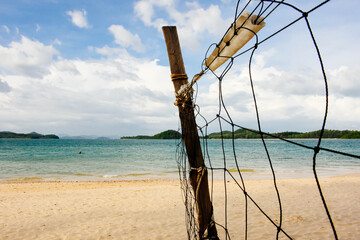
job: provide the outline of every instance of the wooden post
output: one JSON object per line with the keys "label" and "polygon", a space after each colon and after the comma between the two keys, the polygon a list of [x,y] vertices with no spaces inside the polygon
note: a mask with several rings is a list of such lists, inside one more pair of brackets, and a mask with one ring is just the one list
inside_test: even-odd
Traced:
{"label": "wooden post", "polygon": [[[193,189],[196,202],[199,229],[198,233],[200,239],[203,239],[206,229],[208,239],[218,239],[216,227],[213,218],[213,209],[210,197],[208,183],[208,175],[206,166],[205,166],[200,144],[194,112],[192,100],[191,98],[187,98],[184,103],[178,104],[179,114],[182,130],[182,137],[185,145],[190,167],[190,182]],[[176,27],[172,26],[167,26],[162,28],[167,48],[172,79],[175,91],[176,94],[182,86],[188,83],[182,56]]]}

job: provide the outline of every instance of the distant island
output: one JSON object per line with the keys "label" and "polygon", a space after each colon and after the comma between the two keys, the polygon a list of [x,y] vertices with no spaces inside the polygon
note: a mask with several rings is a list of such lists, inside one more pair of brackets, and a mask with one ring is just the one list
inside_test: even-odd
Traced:
{"label": "distant island", "polygon": [[[222,134],[220,132],[212,133],[205,137],[200,138],[215,139],[230,139],[233,137],[236,139],[259,139],[260,135],[256,133],[243,129],[239,129],[234,132],[234,137],[231,131],[223,131]],[[349,139],[360,139],[360,131],[344,130],[328,130],[324,129],[323,138]],[[305,139],[318,138],[320,135],[320,130],[316,130],[318,131],[304,132],[306,133],[300,132],[289,131],[276,133],[271,133],[272,136],[283,138],[292,138]],[[120,139],[180,139],[182,134],[177,131],[173,130],[169,130],[162,132],[153,136],[140,135],[136,136],[129,136],[123,137]],[[273,138],[270,136],[264,135],[264,138]]]}
{"label": "distant island", "polygon": [[142,135],[134,136],[129,136],[121,137],[121,139],[180,139],[182,134],[177,131],[173,130],[166,130],[168,131],[164,131],[153,136]]}
{"label": "distant island", "polygon": [[17,133],[6,131],[2,131],[4,132],[0,132],[0,138],[5,138],[12,139],[16,138],[17,139],[58,139],[60,138],[56,135],[52,134],[43,135],[35,132],[27,133],[28,134],[22,133]]}
{"label": "distant island", "polygon": [[[328,130],[324,129],[323,138],[327,138],[348,139],[360,139],[360,131],[340,130]],[[283,138],[290,138],[294,139],[299,138],[304,139],[319,138],[321,130],[316,131],[306,132],[305,133],[299,132],[294,132],[286,131],[288,132],[271,133],[272,136]],[[256,139],[260,138],[260,135],[256,133],[243,129],[239,129],[234,132],[234,139]],[[232,132],[228,131],[222,131],[222,138],[227,139],[232,139]],[[213,133],[209,135],[208,134],[207,138],[212,139],[221,139],[221,133]],[[264,135],[264,138],[273,138],[270,136]]]}

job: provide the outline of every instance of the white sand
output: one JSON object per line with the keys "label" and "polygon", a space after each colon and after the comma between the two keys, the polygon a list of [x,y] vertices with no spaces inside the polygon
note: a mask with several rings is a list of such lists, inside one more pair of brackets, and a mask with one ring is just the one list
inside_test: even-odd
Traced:
{"label": "white sand", "polygon": [[[177,181],[132,181],[128,182],[44,182],[0,183],[0,239],[158,239],[187,239],[184,208],[181,190]],[[283,206],[283,228],[293,239],[334,239],[333,235],[316,187],[314,179],[279,179],[278,184]],[[320,179],[324,193],[340,239],[360,239],[360,174]],[[229,182],[227,186],[228,194],[228,227],[231,234],[231,239],[244,239],[244,198],[239,189],[233,182]],[[279,221],[279,212],[275,194],[271,180],[246,180],[247,190],[252,198],[277,222]],[[276,229],[249,201],[248,239],[275,239]],[[223,182],[215,182],[214,200],[215,218],[219,223],[224,224],[224,205]],[[225,239],[219,227],[220,239]],[[281,235],[281,239],[288,239]]]}

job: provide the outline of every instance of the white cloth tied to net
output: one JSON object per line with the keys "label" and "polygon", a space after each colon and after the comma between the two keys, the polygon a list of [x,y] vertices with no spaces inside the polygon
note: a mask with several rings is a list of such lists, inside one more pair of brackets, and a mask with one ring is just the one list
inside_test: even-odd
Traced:
{"label": "white cloth tied to net", "polygon": [[256,15],[251,15],[249,11],[244,10],[240,16],[236,21],[231,27],[223,39],[220,43],[212,53],[205,61],[204,65],[208,67],[213,71],[214,71],[220,66],[224,63],[230,58],[240,49],[257,33],[266,25],[264,21],[264,17],[260,17]]}

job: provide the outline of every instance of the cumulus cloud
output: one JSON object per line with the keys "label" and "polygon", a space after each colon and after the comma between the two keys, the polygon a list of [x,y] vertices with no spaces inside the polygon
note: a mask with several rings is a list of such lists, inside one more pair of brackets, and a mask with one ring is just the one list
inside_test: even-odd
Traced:
{"label": "cumulus cloud", "polygon": [[340,66],[339,68],[328,71],[328,80],[331,85],[330,91],[331,93],[346,97],[347,96],[359,98],[360,96],[359,94],[360,90],[360,81],[358,80],[358,76],[360,76],[360,70],[359,66],[353,66],[352,68],[345,66]]}
{"label": "cumulus cloud", "polygon": [[72,23],[76,26],[80,28],[90,28],[90,26],[88,23],[87,18],[87,14],[86,10],[83,9],[81,10],[68,11],[65,13],[71,17],[71,19]]}
{"label": "cumulus cloud", "polygon": [[12,74],[19,74],[31,77],[38,78],[42,77],[44,74],[48,73],[48,66],[52,63],[53,57],[57,55],[58,51],[51,45],[46,45],[36,40],[32,40],[24,36],[21,36],[21,40],[18,42],[14,41],[10,43],[8,47],[0,46],[0,54],[5,61],[0,61],[0,68],[1,72]]}
{"label": "cumulus cloud", "polygon": [[108,30],[112,33],[115,39],[115,42],[121,46],[126,48],[129,47],[138,52],[143,52],[145,49],[138,34],[133,34],[129,31],[125,29],[122,25],[111,25]]}
{"label": "cumulus cloud", "polygon": [[[325,111],[326,104],[324,80],[320,69],[309,68],[305,71],[289,71],[279,66],[271,65],[271,56],[275,53],[271,51],[255,55],[252,65],[252,78],[261,122],[267,131],[281,131],[294,130],[305,131],[317,129],[321,127]],[[359,69],[354,68],[350,69],[344,66],[337,69],[329,69],[327,73],[330,96],[329,97],[329,105],[328,128],[339,129],[359,129],[356,119],[360,118],[360,100],[359,95],[360,85],[356,79],[359,74]],[[222,101],[225,103],[226,109],[230,114],[233,121],[240,125],[248,127],[256,127],[256,117],[255,108],[250,81],[248,65],[235,64],[231,70],[221,82]],[[209,119],[214,118],[219,110],[219,82],[210,74],[200,81],[212,84],[203,86],[199,83],[198,103],[202,111],[201,114]]]}
{"label": "cumulus cloud", "polygon": [[[182,46],[189,48],[193,50],[198,49],[200,44],[200,40],[205,38],[208,34],[219,36],[219,33],[223,34],[231,22],[231,20],[222,18],[219,6],[215,5],[211,5],[207,8],[203,8],[196,2],[185,4],[190,10],[181,12],[176,9],[176,1],[171,1],[141,0],[136,2],[134,8],[135,13],[146,26],[151,26],[161,31],[161,27],[165,25],[176,25],[181,39]],[[161,10],[166,12],[168,21],[164,20],[159,13]]]}
{"label": "cumulus cloud", "polygon": [[126,49],[122,48],[113,48],[106,45],[100,48],[96,48],[90,47],[91,49],[96,51],[98,54],[109,57],[115,57],[121,55],[126,55],[127,53]]}
{"label": "cumulus cloud", "polygon": [[169,1],[163,0],[158,1],[156,0],[142,0],[137,2],[136,2],[134,6],[135,14],[143,21],[145,25],[150,26],[152,26],[160,30],[162,26],[166,24],[166,21],[163,19],[158,17],[154,19],[155,12],[155,8],[160,8],[164,9],[169,12],[173,10],[175,5],[175,1],[173,0],[167,0]]}

